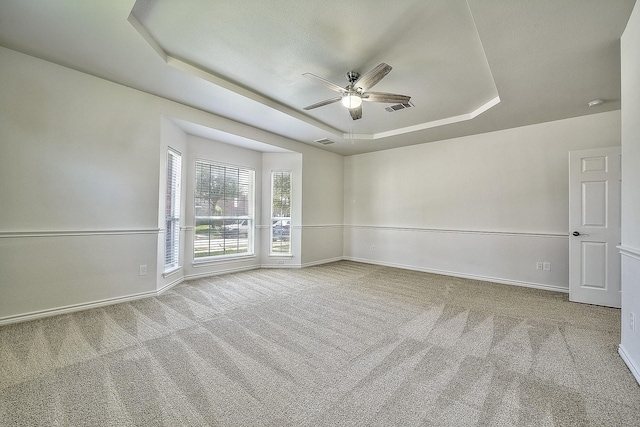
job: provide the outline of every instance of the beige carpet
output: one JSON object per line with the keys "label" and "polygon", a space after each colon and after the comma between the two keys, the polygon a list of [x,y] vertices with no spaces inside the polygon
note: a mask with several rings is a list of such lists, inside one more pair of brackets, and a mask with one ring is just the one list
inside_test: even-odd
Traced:
{"label": "beige carpet", "polygon": [[563,294],[347,262],[340,262],[301,270],[257,270],[184,283],[159,297],[34,321],[0,327],[0,426],[179,426],[184,425],[273,426],[640,426],[640,388],[618,355],[620,310],[569,303]]}

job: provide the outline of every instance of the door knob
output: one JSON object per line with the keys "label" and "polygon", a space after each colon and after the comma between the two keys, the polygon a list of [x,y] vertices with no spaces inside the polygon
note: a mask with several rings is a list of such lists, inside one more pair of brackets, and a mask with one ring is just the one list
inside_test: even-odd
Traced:
{"label": "door knob", "polygon": [[577,231],[575,231],[571,234],[574,236],[589,236],[588,234],[584,234]]}

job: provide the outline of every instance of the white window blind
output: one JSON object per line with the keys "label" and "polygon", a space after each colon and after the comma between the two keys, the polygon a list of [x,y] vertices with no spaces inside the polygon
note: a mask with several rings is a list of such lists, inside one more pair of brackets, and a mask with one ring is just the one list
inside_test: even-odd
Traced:
{"label": "white window blind", "polygon": [[194,259],[209,257],[246,255],[253,253],[254,219],[254,170],[234,166],[212,163],[201,160],[196,160],[195,222]]}
{"label": "white window blind", "polygon": [[165,208],[166,233],[165,236],[165,271],[177,267],[179,263],[180,233],[180,208],[181,186],[181,154],[169,148],[167,156],[167,178]]}
{"label": "white window blind", "polygon": [[272,171],[271,178],[271,238],[270,253],[273,255],[291,255],[291,171]]}

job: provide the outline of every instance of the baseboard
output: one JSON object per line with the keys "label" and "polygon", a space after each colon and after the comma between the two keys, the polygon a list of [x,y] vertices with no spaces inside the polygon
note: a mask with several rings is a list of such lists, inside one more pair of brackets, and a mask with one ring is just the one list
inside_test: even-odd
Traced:
{"label": "baseboard", "polygon": [[254,270],[262,267],[259,265],[251,265],[247,266],[243,266],[223,269],[214,271],[210,271],[196,274],[192,274],[183,276],[182,280],[193,280],[207,277],[233,273],[245,271]]}
{"label": "baseboard", "polygon": [[22,322],[69,313],[107,306],[141,299],[156,296],[158,292],[154,291],[151,291],[132,295],[101,300],[91,302],[72,305],[17,315],[4,317],[0,318],[0,326],[9,324]]}
{"label": "baseboard", "polygon": [[[462,278],[533,288],[558,292],[568,293],[568,288],[499,278],[432,269],[409,265],[382,262],[352,257],[343,256],[315,261],[302,264],[274,265],[256,265],[228,268],[221,270],[204,272],[197,274],[186,275],[177,279],[157,290],[138,294],[61,307],[18,315],[0,318],[0,326],[15,323],[79,311],[161,295],[184,281],[263,268],[305,268],[339,261],[343,260],[423,272]],[[629,360],[628,365],[639,382],[640,373]],[[625,362],[627,359],[621,346],[619,351]]]}
{"label": "baseboard", "polygon": [[184,276],[182,276],[164,286],[156,291],[156,295],[154,296],[159,296],[166,292],[167,291],[183,282],[185,280]]}
{"label": "baseboard", "polygon": [[639,385],[640,383],[640,368],[634,364],[633,360],[629,356],[622,345],[621,343],[618,348],[618,352],[621,357],[631,372]]}
{"label": "baseboard", "polygon": [[252,266],[241,268],[227,269],[223,271],[203,273],[202,274],[180,277],[168,284],[157,290],[125,296],[72,305],[55,308],[0,318],[0,326],[34,320],[64,314],[92,309],[146,298],[159,296],[186,280],[190,280],[205,277],[259,268],[259,266]]}
{"label": "baseboard", "polygon": [[344,260],[344,257],[333,257],[335,258],[324,259],[310,262],[302,264],[264,264],[260,266],[260,268],[271,269],[292,269],[290,268],[298,269],[327,264]]}
{"label": "baseboard", "polygon": [[337,257],[326,259],[310,262],[302,264],[299,266],[302,268],[310,267],[320,265],[326,264],[339,261],[345,260],[345,258],[341,256],[342,257]]}
{"label": "baseboard", "polygon": [[491,282],[496,283],[531,288],[557,292],[568,293],[569,291],[568,287],[563,287],[529,282],[486,276],[462,273],[443,270],[426,268],[417,266],[383,262],[353,257],[343,257],[344,260],[396,268],[409,270],[436,274],[468,279]]}
{"label": "baseboard", "polygon": [[299,264],[263,264],[259,266],[259,268],[266,269],[299,269],[303,267]]}

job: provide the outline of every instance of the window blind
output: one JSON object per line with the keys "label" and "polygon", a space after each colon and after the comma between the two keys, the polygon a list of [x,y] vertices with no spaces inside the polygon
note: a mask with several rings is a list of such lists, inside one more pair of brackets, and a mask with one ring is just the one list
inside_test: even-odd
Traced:
{"label": "window blind", "polygon": [[222,256],[245,255],[253,252],[254,170],[235,166],[213,163],[197,159],[196,166],[195,221],[196,229],[194,244],[194,258]]}
{"label": "window blind", "polygon": [[179,263],[180,231],[180,212],[181,182],[181,154],[169,148],[167,156],[167,178],[165,208],[166,233],[165,236],[165,270],[171,269],[177,267]]}

